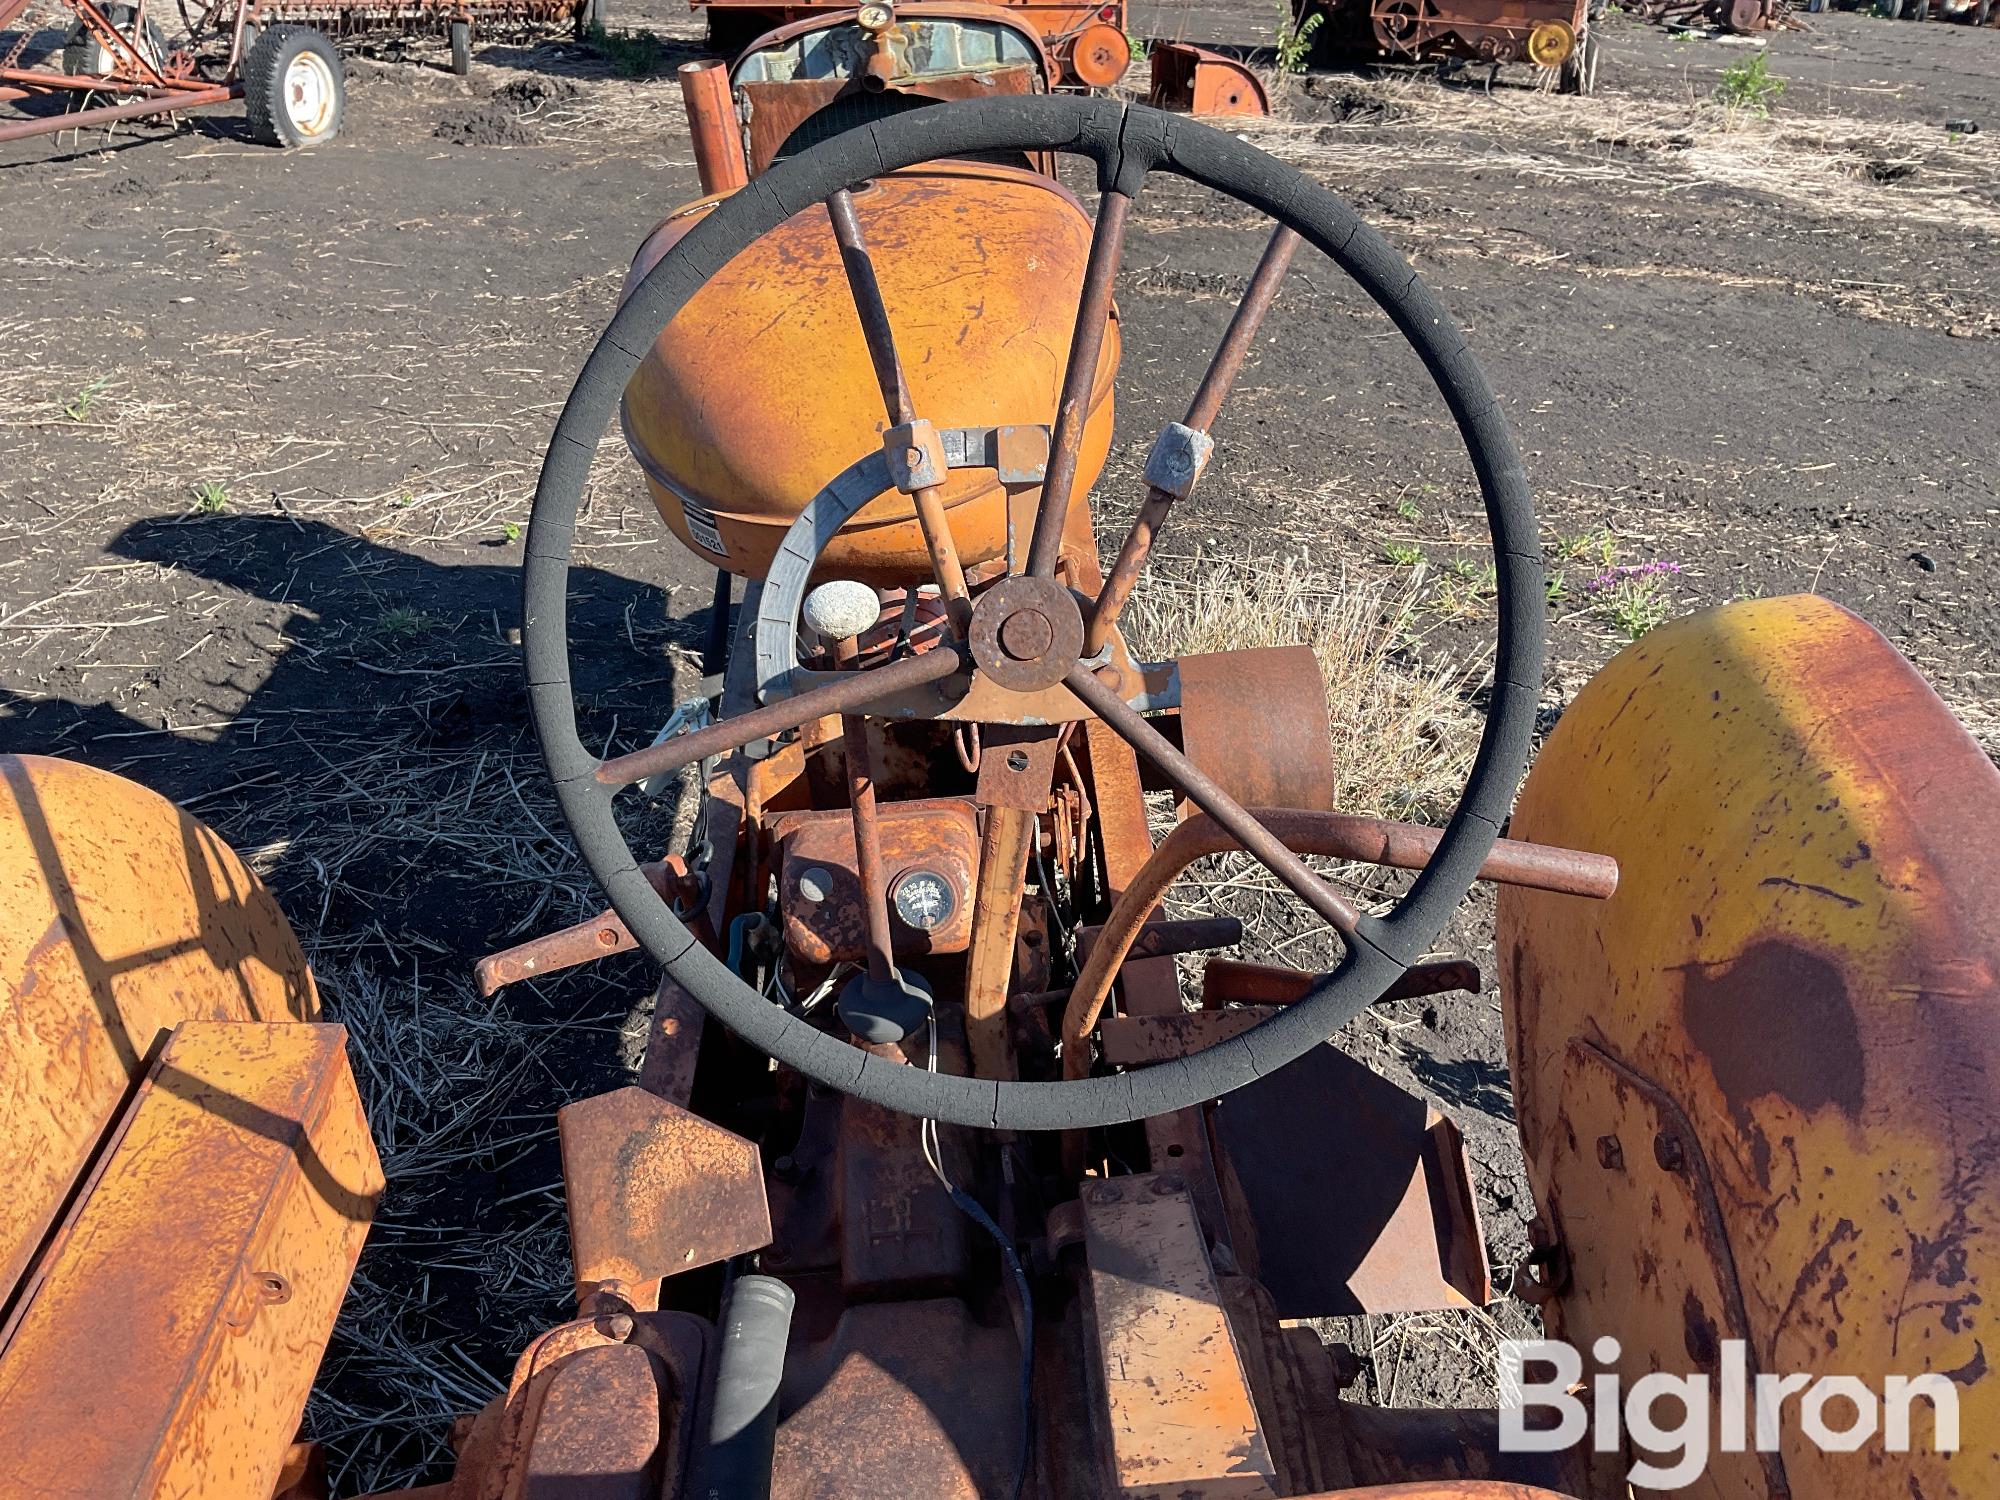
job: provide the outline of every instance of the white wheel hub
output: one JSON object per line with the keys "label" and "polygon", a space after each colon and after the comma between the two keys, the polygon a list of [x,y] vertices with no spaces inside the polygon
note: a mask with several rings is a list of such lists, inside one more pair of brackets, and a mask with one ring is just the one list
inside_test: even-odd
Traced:
{"label": "white wheel hub", "polygon": [[331,124],[335,106],[336,84],[330,68],[325,59],[314,51],[302,51],[287,64],[284,77],[284,100],[287,118],[303,137],[313,137],[324,134]]}

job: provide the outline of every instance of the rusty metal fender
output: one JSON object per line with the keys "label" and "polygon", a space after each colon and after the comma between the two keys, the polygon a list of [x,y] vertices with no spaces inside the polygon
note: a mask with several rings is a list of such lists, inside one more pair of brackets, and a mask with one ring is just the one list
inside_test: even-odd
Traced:
{"label": "rusty metal fender", "polygon": [[185,1020],[312,1020],[318,1013],[317,995],[303,953],[282,913],[260,882],[218,836],[167,800],[129,780],[78,763],[35,756],[0,756],[0,1097],[10,1102],[0,1117],[0,1161],[8,1162],[8,1191],[0,1196],[0,1294],[16,1282],[100,1139],[166,1033]]}
{"label": "rusty metal fender", "polygon": [[1624,875],[1605,903],[1568,902],[1526,889],[1500,893],[1496,933],[1518,1107],[1536,1199],[1567,1255],[1569,1282],[1544,1309],[1554,1329],[1579,1345],[1609,1333],[1625,1342],[1619,1374],[1714,1372],[1719,1340],[1742,1333],[1753,1371],[1858,1374],[1878,1391],[1885,1376],[1941,1372],[1958,1387],[1964,1447],[1950,1459],[1933,1452],[1929,1405],[1915,1402],[1911,1453],[1823,1454],[1803,1438],[1792,1407],[1780,1454],[1713,1454],[1704,1493],[1720,1497],[1978,1496],[2000,1487],[2000,1382],[1992,1377],[1987,1290],[2000,1283],[2000,931],[1992,919],[2000,872],[2000,773],[1913,668],[1864,621],[1825,599],[1798,596],[1729,605],[1659,628],[1620,654],[1577,696],[1548,740],[1514,813],[1514,837],[1577,843],[1616,856]]}

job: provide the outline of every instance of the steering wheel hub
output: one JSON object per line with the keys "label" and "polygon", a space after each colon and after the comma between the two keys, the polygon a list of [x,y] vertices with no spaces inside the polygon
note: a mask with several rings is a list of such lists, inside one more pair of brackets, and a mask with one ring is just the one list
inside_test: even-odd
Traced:
{"label": "steering wheel hub", "polygon": [[968,639],[975,664],[998,685],[1020,692],[1040,691],[1061,681],[1077,661],[1085,638],[1080,606],[1069,590],[1054,579],[1026,575],[1004,578],[982,593],[975,606]]}

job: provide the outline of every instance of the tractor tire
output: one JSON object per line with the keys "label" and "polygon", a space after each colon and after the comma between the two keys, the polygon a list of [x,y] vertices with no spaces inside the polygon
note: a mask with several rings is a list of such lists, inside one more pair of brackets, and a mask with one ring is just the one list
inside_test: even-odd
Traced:
{"label": "tractor tire", "polygon": [[[113,65],[113,59],[108,49],[78,22],[65,39],[61,63],[65,73],[75,76],[88,76],[106,73]],[[170,55],[167,39],[157,20],[149,16],[142,36],[136,40],[139,52],[157,67]],[[123,5],[103,6],[103,15],[120,33],[130,37],[135,8]]]}
{"label": "tractor tire", "polygon": [[452,73],[463,78],[469,74],[471,63],[471,23],[465,20],[454,20],[449,23],[450,65]]}
{"label": "tractor tire", "polygon": [[315,29],[293,25],[275,25],[263,32],[244,58],[241,71],[249,123],[253,136],[264,143],[287,148],[300,148],[322,144],[336,137],[344,114],[344,72],[340,55],[329,38]]}

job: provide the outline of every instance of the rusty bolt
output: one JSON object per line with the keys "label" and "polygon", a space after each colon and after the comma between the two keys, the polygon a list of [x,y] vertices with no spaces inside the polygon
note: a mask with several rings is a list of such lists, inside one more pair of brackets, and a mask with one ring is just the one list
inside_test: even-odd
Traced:
{"label": "rusty bolt", "polygon": [[1023,661],[1039,661],[1054,645],[1054,628],[1048,617],[1036,609],[1024,608],[1009,614],[1000,624],[998,638],[1002,649],[1011,659]]}
{"label": "rusty bolt", "polygon": [[1599,1138],[1596,1143],[1597,1157],[1601,1167],[1607,1170],[1623,1171],[1624,1161],[1621,1142],[1615,1134],[1608,1134]]}
{"label": "rusty bolt", "polygon": [[1669,1131],[1662,1130],[1654,1137],[1654,1152],[1656,1161],[1663,1170],[1676,1173],[1683,1170],[1685,1163],[1684,1149],[1679,1138]]}
{"label": "rusty bolt", "polygon": [[904,461],[908,468],[913,474],[921,471],[925,463],[925,454],[923,450],[917,447],[911,446],[904,449]]}
{"label": "rusty bolt", "polygon": [[1152,1190],[1155,1195],[1164,1196],[1174,1195],[1183,1191],[1184,1185],[1180,1177],[1173,1174],[1159,1174],[1152,1183]]}

